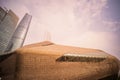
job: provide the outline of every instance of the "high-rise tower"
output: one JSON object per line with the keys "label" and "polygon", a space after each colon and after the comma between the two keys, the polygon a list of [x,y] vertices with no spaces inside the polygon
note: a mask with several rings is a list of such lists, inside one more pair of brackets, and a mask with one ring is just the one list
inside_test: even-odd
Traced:
{"label": "high-rise tower", "polygon": [[15,28],[17,24],[19,18],[17,17],[15,13],[11,10],[4,10],[4,9],[0,7],[0,55],[2,55],[7,47],[10,40],[15,30]]}
{"label": "high-rise tower", "polygon": [[18,28],[14,27],[17,25],[18,20],[18,18],[12,10],[4,10],[4,9],[0,7],[0,55],[3,55],[7,53],[11,53],[10,52],[15,50],[23,46],[24,41],[27,33],[28,31],[32,16],[27,13],[25,15],[21,21],[20,22],[18,26],[16,27]]}
{"label": "high-rise tower", "polygon": [[6,50],[6,52],[10,52],[16,50],[18,48],[22,47],[27,33],[28,31],[31,20],[32,16],[26,13],[25,15],[19,24],[12,37],[10,41]]}

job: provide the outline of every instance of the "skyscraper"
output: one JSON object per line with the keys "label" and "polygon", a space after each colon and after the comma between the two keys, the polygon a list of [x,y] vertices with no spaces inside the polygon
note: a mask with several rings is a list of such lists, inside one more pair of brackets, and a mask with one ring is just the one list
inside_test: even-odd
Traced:
{"label": "skyscraper", "polygon": [[17,23],[19,19],[17,15],[11,10],[4,10],[4,9],[0,7],[0,55],[3,54],[8,45],[9,42],[15,30]]}
{"label": "skyscraper", "polygon": [[26,13],[25,15],[17,27],[10,41],[6,50],[4,51],[9,52],[16,50],[18,48],[22,47],[27,33],[28,31],[31,20],[32,16]]}
{"label": "skyscraper", "polygon": [[18,48],[22,47],[27,33],[28,31],[32,16],[27,13],[25,15],[18,25],[16,29],[16,27],[18,20],[19,19],[16,15],[12,10],[4,10],[4,9],[0,7],[0,55],[7,54],[5,53],[10,53],[12,51],[16,50]]}

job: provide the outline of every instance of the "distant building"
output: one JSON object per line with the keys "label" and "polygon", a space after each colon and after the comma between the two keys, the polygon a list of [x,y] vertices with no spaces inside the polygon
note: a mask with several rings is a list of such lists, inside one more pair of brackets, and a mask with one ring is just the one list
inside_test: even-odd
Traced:
{"label": "distant building", "polygon": [[17,23],[19,19],[16,15],[12,10],[9,10],[7,11],[0,7],[0,55],[3,54],[8,45],[9,42],[15,30]]}

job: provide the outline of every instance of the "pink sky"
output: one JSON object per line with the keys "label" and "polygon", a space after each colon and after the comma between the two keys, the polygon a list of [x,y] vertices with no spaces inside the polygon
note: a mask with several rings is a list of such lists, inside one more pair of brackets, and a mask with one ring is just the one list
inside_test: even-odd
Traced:
{"label": "pink sky", "polygon": [[99,49],[103,50],[120,58],[119,51],[120,53],[119,37],[118,39],[119,34],[116,32],[120,32],[117,30],[120,29],[119,24],[120,26],[120,22],[118,21],[105,20],[105,19],[103,16],[105,13],[103,9],[110,7],[107,5],[107,1],[109,0],[0,0],[0,5],[8,8],[13,10],[20,18],[21,19],[26,12],[30,13],[33,16],[29,31],[25,41],[25,45],[29,44],[34,43],[40,42],[45,40],[49,40],[55,43],[60,44],[76,46],[82,47]]}

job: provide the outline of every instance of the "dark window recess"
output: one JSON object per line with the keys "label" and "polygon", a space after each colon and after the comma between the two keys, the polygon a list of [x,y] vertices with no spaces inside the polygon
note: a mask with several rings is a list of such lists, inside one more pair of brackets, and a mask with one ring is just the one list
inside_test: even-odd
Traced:
{"label": "dark window recess", "polygon": [[95,57],[81,56],[74,56],[64,55],[62,56],[57,59],[56,60],[56,61],[61,62],[100,62],[106,59],[105,57]]}

